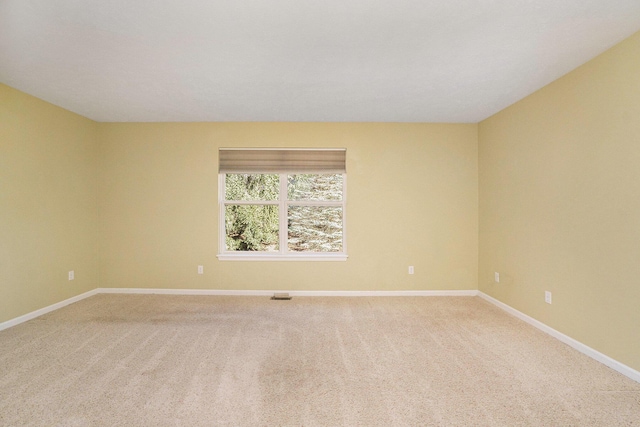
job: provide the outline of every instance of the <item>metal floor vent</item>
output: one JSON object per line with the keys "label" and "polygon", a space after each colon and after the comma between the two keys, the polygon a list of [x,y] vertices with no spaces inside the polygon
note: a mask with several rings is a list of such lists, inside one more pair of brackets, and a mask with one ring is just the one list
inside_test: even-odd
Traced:
{"label": "metal floor vent", "polygon": [[273,300],[290,300],[293,298],[288,294],[290,293],[274,293],[274,295],[270,298]]}

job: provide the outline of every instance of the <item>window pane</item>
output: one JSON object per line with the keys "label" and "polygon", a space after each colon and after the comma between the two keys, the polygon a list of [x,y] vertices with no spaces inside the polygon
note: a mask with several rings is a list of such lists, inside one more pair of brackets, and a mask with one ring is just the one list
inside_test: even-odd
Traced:
{"label": "window pane", "polygon": [[226,249],[230,251],[279,251],[279,229],[278,206],[272,205],[226,205],[225,211]]}
{"label": "window pane", "polygon": [[342,200],[343,182],[343,174],[296,174],[294,175],[288,175],[288,199],[297,201],[304,200],[324,201],[329,200]]}
{"label": "window pane", "polygon": [[302,252],[342,252],[342,207],[294,206],[288,207],[288,249],[291,251]]}
{"label": "window pane", "polygon": [[240,201],[255,200],[278,200],[279,184],[279,174],[225,174],[225,200],[236,200]]}

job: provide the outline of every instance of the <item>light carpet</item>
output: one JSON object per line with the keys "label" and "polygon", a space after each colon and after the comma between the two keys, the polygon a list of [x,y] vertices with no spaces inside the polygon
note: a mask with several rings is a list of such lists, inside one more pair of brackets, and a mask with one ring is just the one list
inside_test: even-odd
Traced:
{"label": "light carpet", "polygon": [[0,332],[0,426],[574,426],[640,426],[640,385],[476,297],[295,297],[290,301],[273,301],[265,297],[182,296],[101,294]]}

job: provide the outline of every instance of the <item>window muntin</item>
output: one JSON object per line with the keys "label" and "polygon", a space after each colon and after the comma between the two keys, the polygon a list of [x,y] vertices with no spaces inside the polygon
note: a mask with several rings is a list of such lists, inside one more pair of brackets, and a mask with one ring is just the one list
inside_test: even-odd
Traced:
{"label": "window muntin", "polygon": [[[346,259],[345,238],[346,175],[342,173],[336,174],[316,174],[312,173],[296,174],[281,173],[277,174],[221,174],[221,210],[224,240],[221,244],[220,259],[256,259],[266,255],[270,259],[308,258]],[[276,177],[278,183],[276,192]]]}

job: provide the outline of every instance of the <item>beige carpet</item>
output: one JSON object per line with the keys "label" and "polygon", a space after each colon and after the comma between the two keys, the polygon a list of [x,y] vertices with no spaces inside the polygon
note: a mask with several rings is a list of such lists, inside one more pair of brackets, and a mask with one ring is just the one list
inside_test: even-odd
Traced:
{"label": "beige carpet", "polygon": [[344,298],[296,297],[290,301],[273,301],[263,297],[164,296],[158,295],[98,295],[0,333],[0,426],[404,426],[640,426],[640,385],[475,297],[402,297]]}

